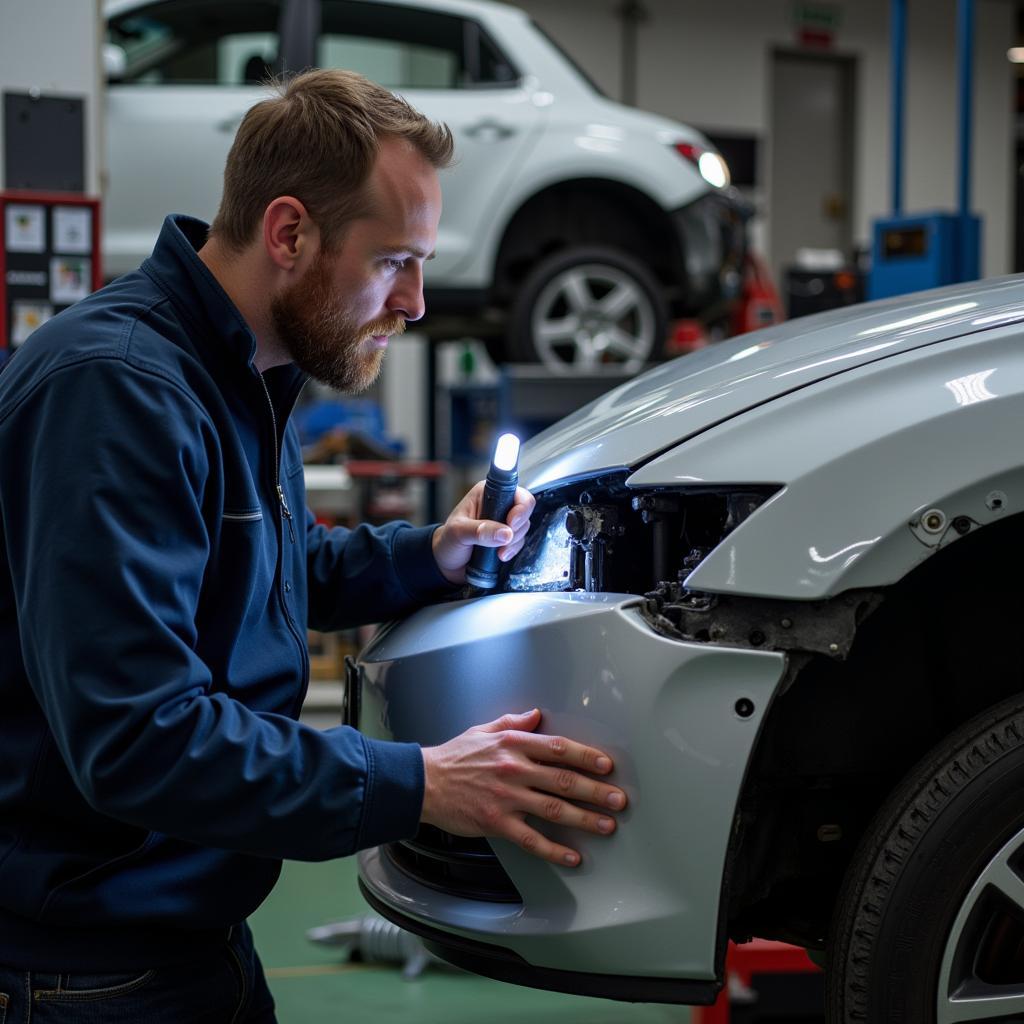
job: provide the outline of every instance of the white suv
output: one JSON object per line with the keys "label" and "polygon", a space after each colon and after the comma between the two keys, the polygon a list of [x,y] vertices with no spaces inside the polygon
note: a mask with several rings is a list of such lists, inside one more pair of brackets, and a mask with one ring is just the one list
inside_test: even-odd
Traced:
{"label": "white suv", "polygon": [[522,10],[478,0],[107,0],[108,132],[109,184],[105,206],[104,266],[107,277],[132,269],[149,253],[165,212],[185,212],[209,219],[215,212],[225,157],[243,113],[263,96],[267,73],[316,65],[352,68],[405,95],[422,112],[449,125],[456,138],[457,166],[443,174],[444,211],[435,259],[428,265],[426,331],[436,337],[481,336],[501,358],[543,362],[557,370],[631,372],[660,355],[671,319],[697,316],[712,324],[727,320],[738,297],[745,247],[747,210],[729,185],[727,166],[703,135],[686,126],[612,102],[603,96]]}

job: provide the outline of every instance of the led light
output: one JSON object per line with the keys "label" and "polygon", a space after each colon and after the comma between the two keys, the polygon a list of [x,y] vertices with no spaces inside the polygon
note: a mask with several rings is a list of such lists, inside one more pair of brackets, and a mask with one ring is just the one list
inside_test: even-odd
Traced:
{"label": "led light", "polygon": [[1007,52],[1008,60],[1013,63],[1024,63],[1024,47],[1017,46],[1010,48]]}
{"label": "led light", "polygon": [[500,436],[496,444],[493,459],[494,466],[499,470],[510,471],[516,467],[520,448],[520,440],[515,434],[507,433]]}

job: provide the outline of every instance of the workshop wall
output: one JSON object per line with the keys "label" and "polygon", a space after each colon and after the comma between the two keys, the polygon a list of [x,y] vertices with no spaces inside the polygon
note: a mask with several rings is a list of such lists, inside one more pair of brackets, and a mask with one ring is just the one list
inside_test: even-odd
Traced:
{"label": "workshop wall", "polygon": [[[642,17],[636,27],[635,105],[709,130],[756,135],[760,145],[760,179],[752,194],[764,213],[754,240],[767,252],[771,229],[768,193],[771,57],[774,48],[798,49],[793,0],[641,0]],[[904,210],[954,209],[957,199],[957,121],[955,47],[956,0],[930,0],[926,3],[909,3],[904,152]],[[972,207],[984,217],[983,273],[993,277],[1012,270],[1014,151],[1013,72],[1005,52],[1015,41],[1015,5],[997,0],[980,0],[975,6],[974,107],[972,166]],[[830,9],[839,16],[830,52],[857,57],[855,167],[852,217],[856,244],[868,244],[872,219],[890,212],[890,52],[888,0],[833,0],[807,6]],[[623,99],[623,4],[617,0],[518,0],[612,98]]]}
{"label": "workshop wall", "polygon": [[[44,95],[77,96],[86,98],[85,190],[94,196],[100,193],[104,146],[100,115],[104,78],[99,56],[102,30],[101,0],[6,0],[0,7],[0,66],[3,70],[2,85],[4,91],[22,93],[37,89]],[[3,130],[0,122],[0,169],[3,165]],[[96,45],[86,45],[94,38]],[[4,113],[0,103],[0,120]]]}

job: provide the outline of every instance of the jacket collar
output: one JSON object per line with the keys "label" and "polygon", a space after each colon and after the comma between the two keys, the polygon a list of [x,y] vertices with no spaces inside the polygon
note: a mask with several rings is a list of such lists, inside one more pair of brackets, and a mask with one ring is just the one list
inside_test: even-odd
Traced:
{"label": "jacket collar", "polygon": [[196,344],[224,346],[252,369],[256,354],[256,337],[239,311],[210,270],[198,255],[198,250],[206,243],[209,226],[201,220],[183,215],[166,216],[152,254],[142,265],[142,270],[157,282],[183,318],[197,330],[199,336],[193,339]]}
{"label": "jacket collar", "polygon": [[[185,322],[195,329],[194,345],[213,350],[208,354],[216,358],[239,359],[253,375],[259,372],[255,367],[256,337],[236,306],[197,253],[207,240],[209,226],[201,220],[183,215],[169,215],[165,219],[152,254],[142,265],[142,270],[158,283]],[[308,377],[292,364],[278,367],[263,377],[288,410]]]}

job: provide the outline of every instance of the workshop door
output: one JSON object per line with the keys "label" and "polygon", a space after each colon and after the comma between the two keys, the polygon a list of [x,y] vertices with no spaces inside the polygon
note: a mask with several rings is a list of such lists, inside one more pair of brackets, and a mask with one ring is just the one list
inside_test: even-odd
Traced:
{"label": "workshop door", "polygon": [[838,249],[849,259],[852,245],[853,142],[854,120],[853,112],[855,63],[853,58],[775,51],[771,63],[771,165],[769,211],[770,255],[776,280],[785,281],[785,269],[792,265],[798,248]]}

